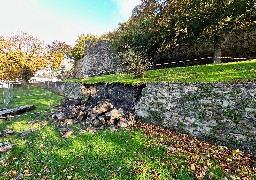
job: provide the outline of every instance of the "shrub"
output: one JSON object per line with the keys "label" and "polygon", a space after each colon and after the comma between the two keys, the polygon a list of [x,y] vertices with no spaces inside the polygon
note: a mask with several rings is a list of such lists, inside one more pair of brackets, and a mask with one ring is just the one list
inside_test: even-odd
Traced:
{"label": "shrub", "polygon": [[136,52],[135,54],[135,51],[131,49],[129,49],[129,50],[125,52],[120,55],[123,60],[123,63],[132,74],[133,72],[134,78],[142,78],[145,70],[147,70],[150,64],[150,62],[146,55],[145,55],[142,53]]}

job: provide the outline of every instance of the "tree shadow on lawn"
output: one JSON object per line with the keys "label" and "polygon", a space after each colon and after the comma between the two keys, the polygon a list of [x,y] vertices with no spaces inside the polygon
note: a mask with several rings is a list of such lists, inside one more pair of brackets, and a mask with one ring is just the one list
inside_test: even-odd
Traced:
{"label": "tree shadow on lawn", "polygon": [[[21,132],[33,128],[33,124],[37,122],[41,122],[41,121],[45,120],[45,116],[51,112],[49,111],[45,111],[39,112],[36,110],[32,110],[34,111],[27,112],[23,114],[19,115],[16,115],[8,119],[0,121],[0,132],[1,132],[6,129],[12,129],[14,132],[14,137],[15,135],[19,136]],[[0,141],[2,138],[2,141],[4,137],[0,137]],[[9,136],[6,136],[6,138],[8,139]]]}

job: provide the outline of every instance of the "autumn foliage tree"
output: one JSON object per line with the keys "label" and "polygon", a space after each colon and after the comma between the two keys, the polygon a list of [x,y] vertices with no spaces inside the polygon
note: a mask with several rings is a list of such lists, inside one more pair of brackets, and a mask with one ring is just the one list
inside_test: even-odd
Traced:
{"label": "autumn foliage tree", "polygon": [[55,41],[50,45],[47,46],[41,41],[37,38],[23,32],[20,32],[7,37],[0,36],[0,59],[1,57],[0,66],[0,80],[10,81],[11,80],[18,80],[22,79],[24,82],[28,83],[29,79],[39,70],[45,69],[50,66],[53,69],[58,69],[60,65],[64,58],[65,54],[71,54],[70,46],[69,46],[64,43]]}
{"label": "autumn foliage tree", "polygon": [[47,48],[47,52],[46,57],[48,65],[47,66],[49,70],[50,68],[51,73],[60,69],[61,64],[62,64],[64,59],[67,58],[71,58],[72,54],[72,50],[71,46],[67,44],[64,42],[58,41],[56,40],[51,43],[53,44],[48,45]]}
{"label": "autumn foliage tree", "polygon": [[[0,37],[0,80],[4,80],[7,79],[8,75],[6,74],[8,74],[12,75],[8,72],[11,71],[11,67],[7,68],[8,66],[8,64],[7,53],[10,48],[11,44],[5,37],[1,36]],[[9,78],[12,79],[12,77]]]}
{"label": "autumn foliage tree", "polygon": [[[0,80],[13,80],[22,79],[22,77],[27,77],[24,80],[26,83],[34,73],[39,70],[45,67],[47,64],[43,42],[36,38],[26,33],[22,32],[21,33],[13,34],[9,37],[4,38],[3,36],[1,39],[1,60],[0,64],[1,68],[1,73]],[[27,75],[23,76],[24,72],[29,72],[30,76]]]}

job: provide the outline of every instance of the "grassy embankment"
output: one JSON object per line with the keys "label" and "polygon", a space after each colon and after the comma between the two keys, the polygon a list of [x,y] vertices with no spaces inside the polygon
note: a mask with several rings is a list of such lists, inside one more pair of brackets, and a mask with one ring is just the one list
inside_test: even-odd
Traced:
{"label": "grassy embankment", "polygon": [[133,79],[133,76],[130,74],[115,74],[84,78],[86,79],[73,79],[67,81],[76,82],[84,82],[90,84],[101,82],[111,83],[114,82],[119,82],[129,84],[133,84],[147,82],[162,82],[160,81],[169,82],[223,82],[246,81],[251,81],[256,79],[256,60],[252,60],[246,61],[227,63],[219,64],[212,64],[197,66],[193,66],[173,68],[168,68],[156,70],[152,70],[146,71],[143,78],[137,79]]}

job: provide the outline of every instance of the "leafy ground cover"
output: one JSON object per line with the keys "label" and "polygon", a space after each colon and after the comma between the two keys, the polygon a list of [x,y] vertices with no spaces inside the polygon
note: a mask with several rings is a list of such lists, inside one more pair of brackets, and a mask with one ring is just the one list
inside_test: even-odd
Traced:
{"label": "leafy ground cover", "polygon": [[181,67],[173,68],[168,68],[156,70],[150,70],[145,72],[144,77],[145,78],[133,79],[132,74],[115,74],[99,76],[94,77],[90,77],[83,79],[79,79],[67,80],[73,82],[84,82],[90,84],[101,82],[105,82],[109,83],[114,82],[119,82],[129,84],[133,84],[147,82],[164,82],[162,81],[171,82],[223,82],[246,81],[256,81],[256,60],[251,60],[249,61],[234,62],[228,63],[216,64],[212,64],[196,66]]}
{"label": "leafy ground cover", "polygon": [[[13,135],[0,137],[0,142],[8,142],[14,145],[13,149],[4,153],[0,153],[0,179],[22,178],[29,179],[187,179],[205,179],[246,178],[251,179],[256,178],[255,158],[249,156],[237,150],[230,151],[225,147],[212,145],[173,131],[166,130],[159,127],[138,122],[134,128],[120,129],[114,132],[108,129],[91,133],[81,131],[81,127],[73,124],[70,128],[74,129],[74,134],[67,138],[62,137],[59,130],[54,121],[47,119],[47,115],[53,110],[53,105],[59,103],[62,98],[57,95],[36,87],[31,87],[28,89],[15,89],[14,91],[16,98],[9,104],[9,108],[27,104],[34,104],[37,108],[32,111],[19,116],[15,116],[7,120],[0,121],[0,132],[7,128],[15,131]],[[32,132],[21,138],[20,133],[30,128]]]}

